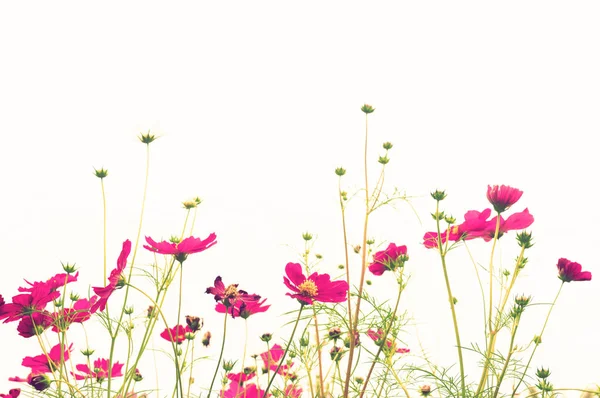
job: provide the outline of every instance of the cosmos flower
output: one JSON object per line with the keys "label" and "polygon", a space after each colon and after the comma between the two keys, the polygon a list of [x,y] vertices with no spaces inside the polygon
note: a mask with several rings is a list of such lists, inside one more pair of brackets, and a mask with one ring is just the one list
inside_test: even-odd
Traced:
{"label": "cosmos flower", "polygon": [[120,287],[123,272],[127,264],[127,259],[130,253],[131,247],[131,242],[127,240],[123,242],[123,243],[121,252],[117,261],[117,266],[111,273],[108,279],[108,284],[104,287],[93,287],[94,292],[99,298],[93,304],[90,309],[91,314],[97,311],[104,311],[109,298],[116,289]]}
{"label": "cosmos flower", "polygon": [[[383,336],[385,335],[385,331],[380,328],[376,331],[372,330],[373,329],[368,330],[367,334],[377,345],[381,345],[383,342]],[[395,343],[391,340],[387,338],[385,348],[383,349],[392,350],[396,353],[400,353],[402,354],[409,353],[411,349],[405,348],[396,348]]]}
{"label": "cosmos flower", "polygon": [[560,258],[558,261],[557,266],[559,274],[558,276],[563,282],[580,281],[589,281],[592,279],[592,275],[590,271],[582,271],[582,267],[579,263],[571,261],[565,258]]}
{"label": "cosmos flower", "polygon": [[349,288],[347,282],[342,280],[336,281],[331,281],[329,274],[322,274],[314,273],[307,277],[303,274],[301,265],[297,263],[287,263],[285,270],[287,277],[284,277],[284,284],[295,293],[285,293],[290,297],[298,299],[303,305],[308,304],[313,304],[314,301],[335,303],[344,302],[347,297],[347,293]]}
{"label": "cosmos flower", "polygon": [[108,370],[109,364],[109,360],[101,358],[102,359],[96,359],[93,364],[93,370],[90,370],[87,364],[79,364],[75,366],[78,371],[83,373],[81,374],[73,373],[76,380],[83,380],[89,378],[94,378],[99,382],[107,378],[111,377],[111,378],[123,376],[122,369],[124,365],[117,362],[113,363],[111,371]]}
{"label": "cosmos flower", "polygon": [[487,194],[487,198],[497,212],[501,213],[508,209],[520,199],[523,193],[521,190],[504,185],[499,186],[495,185],[492,186],[488,185]]}
{"label": "cosmos flower", "polygon": [[376,252],[373,257],[373,262],[369,265],[369,269],[373,274],[378,276],[389,270],[393,272],[396,268],[404,266],[404,264],[408,259],[407,250],[407,246],[397,246],[393,243],[390,243],[387,248],[383,251]]}
{"label": "cosmos flower", "polygon": [[164,339],[168,341],[173,342],[180,344],[186,339],[186,333],[194,333],[189,326],[176,325],[175,327],[171,328],[167,328],[159,335]]}
{"label": "cosmos flower", "polygon": [[263,305],[267,299],[263,299],[262,301],[250,301],[246,302],[242,300],[238,300],[235,304],[228,308],[221,302],[217,303],[215,309],[219,313],[229,313],[233,318],[238,317],[245,319],[254,314],[264,312],[271,306],[269,305]]}
{"label": "cosmos flower", "polygon": [[152,238],[148,237],[145,238],[148,245],[143,246],[148,250],[157,253],[167,255],[174,255],[179,262],[184,262],[189,254],[201,252],[209,248],[217,243],[215,233],[211,233],[206,239],[202,240],[199,238],[191,236],[182,240],[180,243],[173,243],[165,241],[159,242],[155,242]]}

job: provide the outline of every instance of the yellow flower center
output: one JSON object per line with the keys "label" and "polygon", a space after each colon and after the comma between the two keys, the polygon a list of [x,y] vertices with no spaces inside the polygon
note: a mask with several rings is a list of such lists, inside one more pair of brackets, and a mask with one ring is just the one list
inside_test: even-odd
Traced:
{"label": "yellow flower center", "polygon": [[308,297],[313,297],[317,296],[318,292],[318,288],[312,280],[306,279],[303,283],[298,286],[298,288],[301,294]]}
{"label": "yellow flower center", "polygon": [[236,297],[238,293],[238,290],[236,285],[229,285],[225,290],[225,297],[232,298]]}

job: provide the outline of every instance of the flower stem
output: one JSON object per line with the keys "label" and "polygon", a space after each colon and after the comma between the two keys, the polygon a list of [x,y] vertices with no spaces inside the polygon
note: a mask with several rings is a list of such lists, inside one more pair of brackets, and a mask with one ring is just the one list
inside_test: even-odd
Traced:
{"label": "flower stem", "polygon": [[539,343],[535,343],[535,345],[530,357],[518,383],[514,389],[511,398],[514,397],[528,370],[534,355],[538,347],[541,342],[541,338],[547,325],[550,315],[553,309],[562,289],[564,285],[564,280],[561,284],[553,302],[552,303],[547,315],[542,329],[538,337],[540,341]]}
{"label": "flower stem", "polygon": [[[273,378],[269,382],[263,394],[262,398],[267,398],[269,389],[280,369],[285,360],[287,354],[292,343],[297,327],[299,323],[301,314],[305,304],[301,304],[301,306],[298,312],[298,316],[293,329],[287,345],[283,355],[274,373]],[[270,366],[267,367],[270,368]]]}
{"label": "flower stem", "polygon": [[104,286],[106,286],[107,280],[107,222],[106,199],[105,193],[104,182],[103,184],[104,179],[100,178],[102,195],[103,207],[103,266]]}
{"label": "flower stem", "polygon": [[514,352],[513,347],[514,349],[514,342],[516,335],[517,330],[521,316],[521,314],[518,314],[515,319],[510,341],[508,353],[501,373],[498,379],[497,385],[494,393],[493,398],[495,398],[498,396],[501,384],[506,373],[509,363],[511,357]]}
{"label": "flower stem", "polygon": [[[448,298],[451,310],[453,323],[455,334],[460,369],[461,377],[461,383],[462,397],[466,398],[466,392],[463,360],[462,351],[462,346],[460,341],[460,337],[454,302],[454,297],[452,293],[448,275],[445,257],[446,253],[443,248],[441,238],[440,220],[437,220],[438,246],[440,256],[444,275]],[[437,201],[436,208],[436,214],[439,214],[439,201]]]}
{"label": "flower stem", "polygon": [[353,324],[353,328],[350,334],[350,346],[348,356],[348,363],[343,393],[343,397],[347,397],[349,392],[349,384],[352,373],[352,369],[353,357],[355,349],[355,339],[360,312],[360,307],[365,277],[366,267],[366,246],[369,216],[370,212],[369,197],[367,159],[368,161],[368,154],[367,150],[368,146],[368,113],[365,113],[365,130],[364,153],[364,162],[365,194],[365,204],[366,208],[364,221],[363,232],[361,267],[361,274]]}
{"label": "flower stem", "polygon": [[394,309],[391,318],[390,322],[386,329],[385,333],[382,337],[382,343],[379,348],[373,360],[370,368],[366,378],[363,384],[364,385],[360,395],[361,398],[364,396],[368,383],[373,371],[378,358],[384,347],[386,346],[387,338],[393,326],[394,321],[398,309],[399,303],[403,289],[402,277],[403,269],[401,269],[399,279],[398,294]]}
{"label": "flower stem", "polygon": [[226,337],[227,325],[228,312],[226,311],[224,318],[223,329],[223,339],[219,357],[213,378],[211,382],[211,383],[207,397],[208,398],[210,398],[210,394],[211,394],[214,383],[219,370],[221,361],[222,359],[225,346]]}

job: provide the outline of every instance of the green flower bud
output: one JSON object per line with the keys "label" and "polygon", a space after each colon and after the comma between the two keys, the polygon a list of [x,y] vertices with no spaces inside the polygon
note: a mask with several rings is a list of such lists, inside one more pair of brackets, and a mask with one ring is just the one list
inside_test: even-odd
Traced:
{"label": "green flower bud", "polygon": [[108,172],[106,169],[102,168],[98,170],[96,169],[94,169],[94,172],[95,176],[101,179],[107,177],[108,173]]}
{"label": "green flower bud", "polygon": [[389,142],[384,142],[383,144],[383,148],[386,150],[390,150],[393,146],[393,144]]}
{"label": "green flower bud", "polygon": [[550,373],[551,373],[549,369],[545,369],[542,367],[543,368],[537,369],[536,374],[537,377],[543,379],[545,379],[549,377]]}
{"label": "green flower bud", "polygon": [[346,171],[344,168],[340,167],[336,168],[335,171],[336,175],[340,176],[340,177],[344,175],[345,175]]}
{"label": "green flower bud", "polygon": [[150,144],[152,142],[157,138],[155,135],[149,133],[151,132],[149,131],[145,134],[140,133],[140,136],[138,137],[142,143],[146,144]]}
{"label": "green flower bud", "polygon": [[361,112],[362,110],[365,114],[369,114],[374,112],[375,108],[374,109],[371,105],[365,104],[361,107]]}
{"label": "green flower bud", "polygon": [[313,237],[313,235],[308,232],[306,232],[302,234],[302,238],[306,241],[310,241]]}
{"label": "green flower bud", "polygon": [[380,156],[378,160],[379,163],[383,165],[384,165],[388,164],[390,159],[386,156]]}
{"label": "green flower bud", "polygon": [[447,195],[446,195],[445,191],[435,190],[437,191],[435,191],[431,193],[432,198],[436,200],[436,201],[440,201],[446,198]]}

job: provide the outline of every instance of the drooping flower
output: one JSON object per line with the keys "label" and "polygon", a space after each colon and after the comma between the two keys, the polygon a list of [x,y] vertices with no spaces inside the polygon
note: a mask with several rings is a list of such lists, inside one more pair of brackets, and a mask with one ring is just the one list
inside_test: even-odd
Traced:
{"label": "drooping flower", "polygon": [[179,344],[183,343],[186,339],[186,333],[194,333],[192,329],[188,326],[177,325],[172,328],[167,328],[159,335],[165,340]]}
{"label": "drooping flower", "polygon": [[38,335],[42,334],[49,326],[53,324],[53,320],[52,315],[48,312],[42,309],[42,311],[33,313],[27,316],[23,316],[19,322],[17,329],[18,333],[23,337],[28,338]]}
{"label": "drooping flower", "polygon": [[148,250],[157,253],[167,255],[174,255],[179,262],[183,262],[189,254],[201,252],[209,248],[217,243],[215,233],[211,233],[205,240],[191,236],[178,243],[173,243],[165,241],[160,242],[156,242],[151,238],[147,236],[145,238],[148,245],[143,246]]}
{"label": "drooping flower", "polygon": [[[368,330],[367,335],[378,345],[383,345],[383,336],[385,335],[385,331],[380,328],[376,331],[372,330],[373,329]],[[400,353],[402,354],[409,353],[411,349],[405,348],[396,348],[395,342],[390,339],[386,339],[384,350],[392,350],[396,353]]]}
{"label": "drooping flower", "polygon": [[72,343],[66,351],[60,343],[50,349],[48,355],[42,354],[32,357],[25,357],[22,362],[22,366],[29,367],[32,374],[50,373],[59,368],[61,361],[68,361],[72,347]]}
{"label": "drooping flower", "polygon": [[250,301],[246,302],[241,300],[237,300],[235,304],[228,309],[222,302],[217,303],[215,309],[219,313],[229,313],[233,318],[238,317],[245,319],[254,314],[264,312],[271,306],[269,305],[263,305],[267,299],[263,299],[262,301]]}
{"label": "drooping flower", "polygon": [[579,263],[571,261],[565,258],[559,258],[557,265],[559,275],[558,276],[563,282],[580,281],[589,281],[592,279],[592,275],[590,271],[582,271],[582,267]]}
{"label": "drooping flower", "polygon": [[109,373],[109,360],[103,358],[94,360],[93,369],[92,371],[87,364],[80,364],[76,365],[76,369],[83,374],[73,373],[76,380],[83,380],[89,378],[94,378],[99,382],[107,378],[119,377],[123,376],[122,369],[124,365],[117,362],[112,364],[112,368]]}
{"label": "drooping flower", "polygon": [[383,274],[386,271],[394,271],[396,268],[403,267],[405,262],[408,261],[407,249],[406,245],[398,246],[391,242],[386,249],[375,253],[373,257],[373,262],[370,264],[369,269],[373,274],[378,276]]}
{"label": "drooping flower", "polygon": [[90,309],[91,314],[97,311],[103,311],[105,310],[108,299],[117,288],[122,287],[121,283],[122,283],[121,279],[124,278],[122,274],[127,264],[127,259],[130,253],[131,247],[131,242],[127,240],[123,242],[123,243],[121,252],[117,261],[117,267],[111,271],[108,281],[109,283],[104,287],[93,287],[94,292],[99,298],[93,304]]}
{"label": "drooping flower", "polygon": [[348,289],[349,289],[347,282],[342,280],[336,281],[331,281],[329,274],[322,274],[314,273],[307,277],[303,274],[301,264],[289,262],[286,266],[286,273],[287,277],[284,276],[284,284],[295,293],[285,293],[290,297],[298,299],[303,304],[313,304],[314,301],[336,303],[346,301]]}
{"label": "drooping flower", "polygon": [[202,329],[203,325],[204,322],[202,318],[195,316],[186,315],[186,323],[187,325],[194,333]]}
{"label": "drooping flower", "polygon": [[487,194],[487,198],[497,212],[501,213],[508,209],[520,199],[523,193],[521,190],[504,185],[499,186],[497,185],[492,186],[488,185]]}

